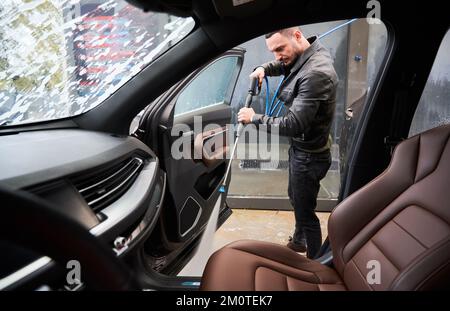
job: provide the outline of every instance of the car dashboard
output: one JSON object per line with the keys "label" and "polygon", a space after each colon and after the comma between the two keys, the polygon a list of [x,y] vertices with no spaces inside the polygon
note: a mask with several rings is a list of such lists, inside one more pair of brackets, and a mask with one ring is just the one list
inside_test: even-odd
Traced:
{"label": "car dashboard", "polygon": [[[119,257],[125,256],[134,250],[151,232],[157,221],[163,201],[165,190],[165,174],[160,170],[157,157],[145,144],[133,137],[75,129],[52,129],[54,130],[22,132],[0,136],[0,184],[14,190],[26,190],[44,199],[84,226],[94,235],[106,242]],[[35,288],[47,286],[45,276],[50,270],[55,268],[55,263],[49,258],[0,240],[3,265],[0,272],[0,289],[15,289],[31,283]],[[12,206],[3,206],[3,208],[15,208]]]}

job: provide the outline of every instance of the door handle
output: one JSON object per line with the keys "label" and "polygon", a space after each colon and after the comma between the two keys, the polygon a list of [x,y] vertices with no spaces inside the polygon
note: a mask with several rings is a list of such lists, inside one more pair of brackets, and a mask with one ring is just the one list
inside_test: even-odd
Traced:
{"label": "door handle", "polygon": [[[198,134],[195,139],[194,144],[194,155],[201,155],[201,161],[208,167],[210,167],[225,159],[229,149],[228,144],[227,137],[228,131],[227,127],[219,128]],[[208,148],[205,148],[205,143],[208,143]]]}

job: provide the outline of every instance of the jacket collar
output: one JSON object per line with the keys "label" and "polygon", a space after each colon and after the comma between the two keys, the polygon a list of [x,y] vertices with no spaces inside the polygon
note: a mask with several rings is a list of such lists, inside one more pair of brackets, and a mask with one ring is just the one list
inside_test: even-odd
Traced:
{"label": "jacket collar", "polygon": [[298,57],[296,61],[290,71],[292,73],[298,71],[311,56],[318,50],[321,45],[317,36],[314,36],[307,39],[310,43],[311,45],[300,55]]}

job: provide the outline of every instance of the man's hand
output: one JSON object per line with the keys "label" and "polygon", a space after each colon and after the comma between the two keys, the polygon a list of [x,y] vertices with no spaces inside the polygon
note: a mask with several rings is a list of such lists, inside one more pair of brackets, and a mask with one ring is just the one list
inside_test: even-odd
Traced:
{"label": "man's hand", "polygon": [[238,121],[243,123],[244,124],[250,123],[252,119],[252,118],[255,114],[255,110],[254,112],[253,108],[241,108],[238,114]]}
{"label": "man's hand", "polygon": [[259,67],[255,69],[255,71],[251,74],[249,75],[250,79],[257,78],[258,78],[258,86],[261,87],[263,80],[265,76],[265,72],[263,68],[261,67]]}

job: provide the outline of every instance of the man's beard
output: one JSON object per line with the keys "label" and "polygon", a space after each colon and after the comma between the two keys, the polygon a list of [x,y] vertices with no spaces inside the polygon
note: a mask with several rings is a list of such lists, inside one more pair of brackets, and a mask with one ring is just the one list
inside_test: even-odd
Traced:
{"label": "man's beard", "polygon": [[289,64],[287,64],[284,62],[283,61],[284,66],[288,69],[291,69],[296,62],[299,56],[298,54],[296,57],[291,60]]}

